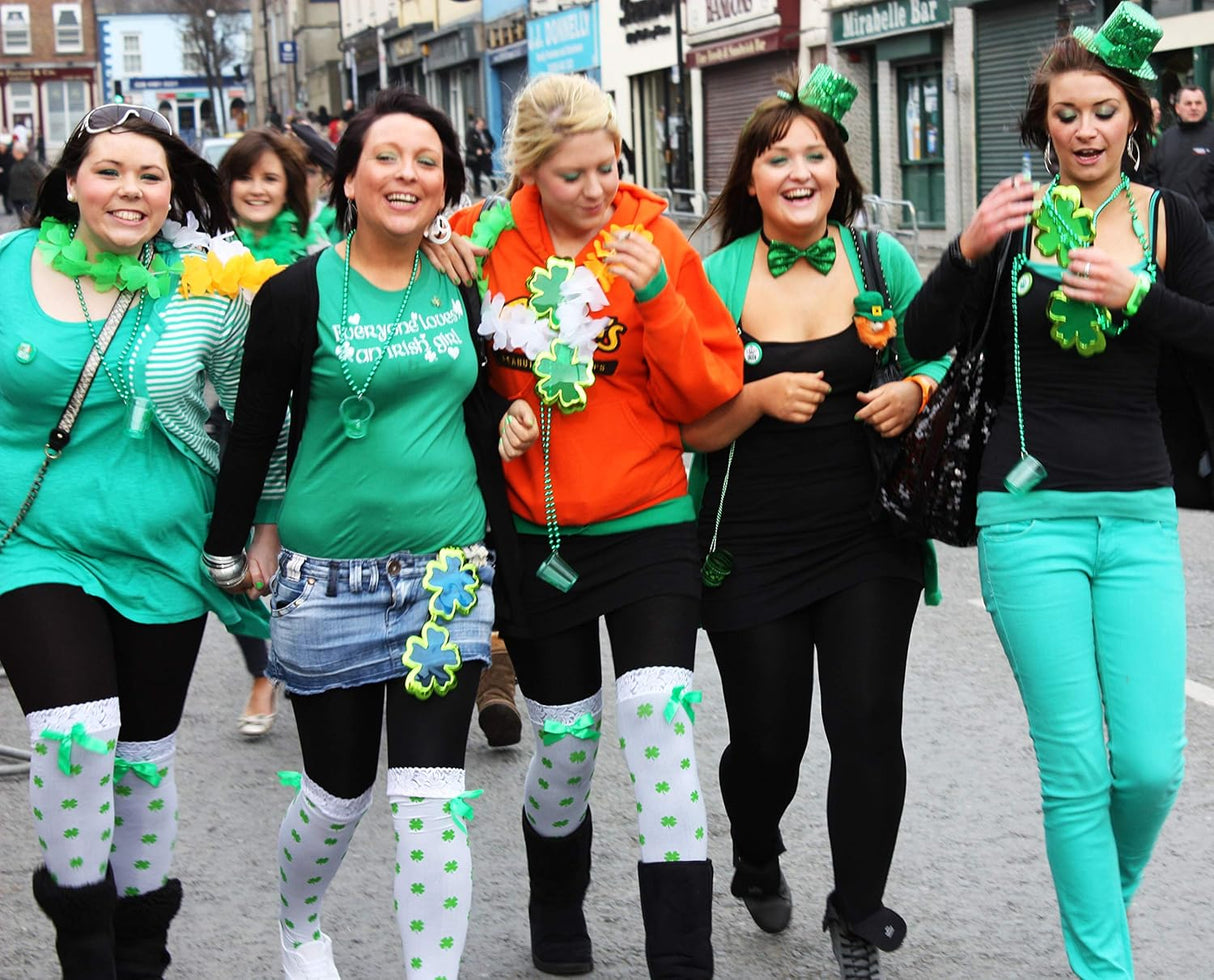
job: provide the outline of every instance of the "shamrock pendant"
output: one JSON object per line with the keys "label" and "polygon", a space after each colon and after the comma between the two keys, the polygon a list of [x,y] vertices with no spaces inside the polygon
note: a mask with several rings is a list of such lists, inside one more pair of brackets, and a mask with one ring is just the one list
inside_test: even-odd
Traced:
{"label": "shamrock pendant", "polygon": [[533,373],[537,376],[536,390],[543,404],[549,406],[555,405],[565,414],[583,410],[588,402],[586,388],[594,383],[593,364],[580,360],[574,348],[555,339],[548,350],[541,352],[533,361]]}
{"label": "shamrock pendant", "polygon": [[1103,352],[1106,346],[1105,332],[1111,325],[1111,316],[1107,308],[1070,299],[1058,288],[1051,292],[1046,314],[1051,323],[1050,335],[1064,350],[1073,347],[1084,358]]}
{"label": "shamrock pendant", "polygon": [[1053,185],[1047,191],[1033,216],[1033,222],[1038,230],[1035,240],[1036,246],[1044,257],[1057,256],[1057,264],[1065,270],[1069,265],[1070,251],[1092,244],[1095,238],[1094,215],[1090,209],[1082,206],[1079,188],[1071,185]]}
{"label": "shamrock pendant", "polygon": [[711,551],[706,555],[701,568],[701,579],[705,586],[712,587],[719,587],[732,570],[733,560],[731,553],[726,550],[717,548]]}

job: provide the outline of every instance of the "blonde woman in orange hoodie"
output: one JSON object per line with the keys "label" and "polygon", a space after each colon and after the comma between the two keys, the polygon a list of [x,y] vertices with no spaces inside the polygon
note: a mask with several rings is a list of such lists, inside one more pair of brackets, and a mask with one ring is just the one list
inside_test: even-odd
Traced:
{"label": "blonde woman in orange hoodie", "polygon": [[[638,870],[650,976],[666,978],[711,977],[711,868],[693,741],[696,701],[692,675],[700,590],[694,509],[687,490],[679,428],[729,400],[741,389],[742,351],[733,320],[708,283],[698,256],[664,212],[666,201],[618,179],[620,134],[612,102],[593,82],[574,76],[540,76],[518,93],[504,151],[513,177],[505,196],[455,215],[453,226],[488,251],[481,268],[484,299],[480,332],[489,340],[491,385],[514,404],[501,432],[508,492],[521,540],[523,611],[514,621],[499,624],[513,657],[537,740],[524,791],[523,824],[531,887],[529,910],[533,962],[544,973],[587,973],[594,965],[581,904],[589,880],[591,823],[588,800],[603,719],[598,620],[606,618],[616,677],[619,737],[634,782],[641,849]],[[519,449],[539,429],[533,449]]]}

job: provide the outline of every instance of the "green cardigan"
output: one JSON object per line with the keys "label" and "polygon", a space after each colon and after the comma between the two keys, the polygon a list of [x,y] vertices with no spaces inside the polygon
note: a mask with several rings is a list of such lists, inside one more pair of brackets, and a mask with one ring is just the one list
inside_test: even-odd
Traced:
{"label": "green cardigan", "polygon": [[[703,262],[707,276],[736,322],[740,321],[760,235],[757,231],[737,239],[708,256]],[[878,254],[895,318],[901,324],[906,310],[920,287],[922,279],[915,262],[905,248],[890,233],[878,236]],[[904,378],[917,373],[940,382],[951,361],[950,357],[927,361],[917,361],[911,358],[900,331],[893,341],[893,355]],[[941,600],[936,553],[931,541],[924,542],[925,603],[936,606]],[[830,222],[840,229],[840,239],[858,289],[864,289],[860,262],[851,233],[836,222]],[[707,480],[707,463],[705,454],[696,454],[690,478],[691,494],[699,507]]]}

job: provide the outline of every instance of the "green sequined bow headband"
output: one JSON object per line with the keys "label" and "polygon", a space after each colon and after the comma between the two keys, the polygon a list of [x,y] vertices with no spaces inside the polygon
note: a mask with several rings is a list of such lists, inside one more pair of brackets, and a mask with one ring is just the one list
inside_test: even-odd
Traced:
{"label": "green sequined bow headband", "polygon": [[844,142],[848,141],[849,135],[841,120],[851,107],[858,93],[857,87],[847,78],[825,64],[819,64],[813,70],[809,77],[795,95],[783,89],[777,90],[777,95],[790,102],[794,101],[818,109],[834,121]]}
{"label": "green sequined bow headband", "polygon": [[1123,0],[1097,32],[1086,26],[1076,26],[1072,32],[1075,40],[1111,67],[1123,70],[1144,80],[1154,80],[1158,77],[1147,60],[1163,34],[1163,29],[1152,16],[1137,4]]}

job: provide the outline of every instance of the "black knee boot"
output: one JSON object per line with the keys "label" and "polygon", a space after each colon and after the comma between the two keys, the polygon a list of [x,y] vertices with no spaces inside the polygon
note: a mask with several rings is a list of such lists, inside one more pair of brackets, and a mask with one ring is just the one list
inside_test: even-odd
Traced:
{"label": "black knee boot", "polygon": [[529,918],[533,964],[542,972],[558,975],[588,974],[593,968],[592,951],[582,907],[584,898],[590,879],[592,830],[591,814],[588,809],[582,824],[570,836],[558,838],[542,837],[532,828],[524,813],[522,822],[530,883]]}
{"label": "black knee boot", "polygon": [[113,917],[116,897],[112,872],[107,868],[106,877],[101,881],[78,887],[64,887],[57,884],[45,865],[34,872],[32,883],[35,900],[56,927],[56,948],[64,980],[115,980]]}
{"label": "black knee boot", "polygon": [[706,980],[713,976],[712,923],[712,891],[713,869],[710,861],[638,863],[641,906],[646,935],[645,947],[650,976],[654,980]]}
{"label": "black knee boot", "polygon": [[180,908],[182,897],[182,887],[178,879],[170,879],[160,889],[140,895],[119,897],[114,914],[115,963],[117,980],[160,980],[171,961],[167,948],[167,935],[170,924]]}

